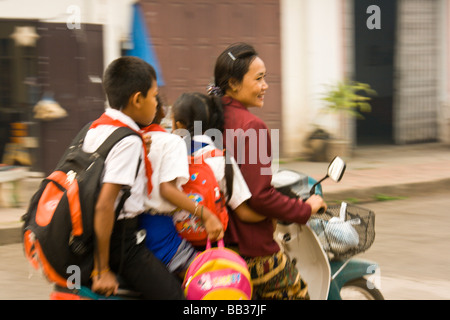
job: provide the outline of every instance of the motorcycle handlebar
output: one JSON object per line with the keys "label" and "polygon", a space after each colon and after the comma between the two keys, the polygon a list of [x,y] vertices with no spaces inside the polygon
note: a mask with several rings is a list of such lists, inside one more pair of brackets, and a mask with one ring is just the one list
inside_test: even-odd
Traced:
{"label": "motorcycle handlebar", "polygon": [[325,213],[326,209],[325,211],[325,207],[321,207],[317,212],[317,214],[321,214]]}

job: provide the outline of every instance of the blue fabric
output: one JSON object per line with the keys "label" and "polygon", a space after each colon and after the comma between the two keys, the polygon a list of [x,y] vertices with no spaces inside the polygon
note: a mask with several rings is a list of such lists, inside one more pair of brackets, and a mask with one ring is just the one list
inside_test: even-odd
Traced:
{"label": "blue fabric", "polygon": [[145,213],[140,215],[140,227],[145,229],[147,233],[145,240],[145,244],[150,251],[152,251],[154,255],[166,265],[168,264],[178,250],[182,240],[176,229],[170,216],[154,215]]}
{"label": "blue fabric", "polygon": [[157,82],[159,86],[163,86],[164,82],[156,54],[153,49],[150,36],[148,33],[145,20],[142,13],[141,7],[138,2],[133,5],[133,18],[131,34],[132,40],[132,49],[126,50],[125,55],[128,56],[134,56],[138,57],[142,59],[148,63],[153,66],[157,74]]}
{"label": "blue fabric", "polygon": [[[200,142],[192,140],[191,141],[191,151],[190,149],[191,154],[192,154],[197,151],[209,145],[208,143]],[[189,154],[189,149],[188,152]]]}

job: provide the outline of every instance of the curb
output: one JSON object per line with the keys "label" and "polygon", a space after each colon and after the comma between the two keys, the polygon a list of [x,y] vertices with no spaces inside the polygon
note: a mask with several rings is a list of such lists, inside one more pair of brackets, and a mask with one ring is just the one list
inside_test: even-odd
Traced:
{"label": "curb", "polygon": [[21,226],[16,226],[8,228],[4,228],[0,229],[0,245],[6,245],[10,244],[21,243],[22,241],[22,234],[21,230],[22,226],[20,225]]}
{"label": "curb", "polygon": [[326,192],[324,196],[327,202],[340,202],[349,199],[353,199],[360,203],[367,203],[381,201],[376,199],[376,195],[387,195],[390,197],[403,197],[408,198],[408,197],[425,195],[450,189],[450,178],[442,178],[444,179],[425,181],[415,182],[393,185],[376,186],[372,187],[356,189],[355,188],[343,189],[332,192]]}

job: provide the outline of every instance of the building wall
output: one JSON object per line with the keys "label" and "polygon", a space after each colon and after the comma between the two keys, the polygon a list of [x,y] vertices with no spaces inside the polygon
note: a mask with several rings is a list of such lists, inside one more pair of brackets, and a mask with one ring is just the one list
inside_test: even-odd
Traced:
{"label": "building wall", "polygon": [[196,0],[179,0],[175,1],[159,0],[143,0],[141,2],[150,35],[161,67],[165,85],[160,90],[168,104],[172,104],[181,93],[189,91],[197,91],[206,93],[206,86],[214,81],[214,65],[219,54],[232,43],[239,42],[246,42],[254,46],[260,57],[264,60],[267,71],[267,81],[270,87],[265,97],[265,106],[261,109],[250,107],[250,111],[256,114],[266,122],[270,129],[278,129],[282,128],[281,115],[283,109],[281,91],[280,25],[279,0],[218,0],[214,1]]}
{"label": "building wall", "polygon": [[[305,151],[304,141],[317,125],[333,133],[338,130],[338,119],[320,112],[324,105],[320,98],[327,85],[352,75],[351,28],[348,23],[352,20],[350,9],[353,0],[279,0],[279,10],[273,9],[274,1],[268,0],[260,1],[266,8],[258,11],[252,11],[254,1],[221,0],[215,9],[208,0],[196,0],[195,4],[208,8],[210,25],[219,22],[211,19],[219,11],[237,5],[247,10],[237,10],[241,20],[253,12],[257,12],[257,16],[246,20],[250,28],[234,28],[227,34],[228,28],[233,27],[234,16],[230,16],[228,24],[221,27],[222,32],[215,48],[216,53],[226,45],[239,38],[230,36],[240,32],[244,39],[250,41],[255,38],[253,31],[268,34],[271,38],[261,52],[273,56],[278,49],[279,58],[278,62],[270,63],[270,68],[278,68],[279,72],[271,72],[276,77],[269,79],[273,83],[271,91],[279,95],[271,104],[277,105],[280,118],[275,117],[275,110],[266,115],[264,108],[259,115],[266,117],[273,127],[282,127],[281,143],[283,147],[283,155],[287,157],[297,157]],[[0,18],[17,19],[34,19],[46,23],[61,23],[70,24],[74,22],[100,24],[103,29],[103,61],[105,66],[120,55],[124,44],[129,38],[131,22],[131,11],[134,0],[60,0],[56,1],[12,0],[2,0],[0,4]],[[440,4],[440,14],[442,35],[440,45],[441,55],[440,61],[444,68],[440,68],[439,100],[440,106],[440,138],[450,140],[450,52],[449,45],[450,25],[450,0],[437,0]],[[154,22],[158,17],[158,7],[169,3],[183,7],[184,0],[178,1],[140,1],[143,5],[150,9],[145,12],[151,35],[160,33]],[[194,28],[192,32],[199,34],[196,41],[205,41],[218,35],[206,27]],[[267,15],[273,20],[279,13],[279,40],[272,29],[264,29],[268,25],[264,23]],[[164,45],[163,39],[156,37],[155,47]],[[195,84],[199,87],[208,80],[206,75]],[[210,69],[214,63],[210,59],[203,62]],[[186,8],[179,12],[181,16],[190,14]],[[168,26],[174,17],[165,15]]]}
{"label": "building wall", "polygon": [[45,23],[62,23],[76,28],[76,23],[87,24],[98,24],[103,25],[104,64],[106,65],[113,60],[121,55],[121,44],[127,40],[130,31],[132,12],[132,4],[137,0],[45,0],[41,1],[31,0],[2,0],[0,3],[0,18],[11,19],[35,19]]}
{"label": "building wall", "polygon": [[443,66],[440,76],[441,80],[440,93],[439,99],[441,107],[439,118],[440,120],[439,124],[440,128],[440,140],[450,145],[450,39],[450,0],[441,0],[440,6],[441,18],[441,32],[439,36],[441,40],[440,45],[442,54],[441,55],[441,62]]}
{"label": "building wall", "polygon": [[[98,2],[80,1],[76,2],[60,1],[47,1],[39,2],[18,0],[18,1],[0,1],[0,18],[2,22],[9,23],[13,29],[19,26],[32,26],[39,37],[34,46],[15,46],[14,41],[7,35],[2,35],[2,43],[8,43],[8,52],[28,52],[27,62],[20,56],[16,57],[17,63],[7,76],[14,80],[16,88],[22,88],[21,94],[23,102],[17,100],[18,106],[6,105],[20,112],[16,121],[29,123],[29,136],[39,141],[39,148],[32,147],[29,151],[32,155],[32,170],[50,173],[68,145],[82,126],[99,116],[104,111],[105,99],[101,84],[101,79],[104,67],[104,58],[103,25],[89,22],[97,20],[95,13],[91,11]],[[68,112],[67,117],[50,121],[38,121],[33,118],[33,106],[44,97],[52,97]],[[24,72],[18,73],[19,78],[11,76],[16,69],[24,69]],[[2,130],[9,125],[2,123]],[[21,83],[27,83],[30,85],[21,87]],[[32,72],[27,69],[37,69]],[[120,47],[119,41],[116,47]]]}

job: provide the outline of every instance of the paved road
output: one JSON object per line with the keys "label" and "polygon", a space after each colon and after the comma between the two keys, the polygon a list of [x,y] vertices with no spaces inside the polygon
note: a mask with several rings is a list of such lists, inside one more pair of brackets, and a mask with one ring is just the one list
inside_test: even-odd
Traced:
{"label": "paved road", "polygon": [[[450,200],[447,194],[436,194],[425,197],[415,197],[410,199],[364,204],[376,213],[376,238],[373,246],[362,257],[379,262],[381,269],[381,289],[386,299],[450,299],[450,239],[449,235],[450,225]],[[42,277],[30,267],[23,256],[21,244],[0,246],[0,299],[48,299],[50,287]]]}
{"label": "paved road", "polygon": [[381,290],[386,299],[450,299],[450,208],[450,200],[448,192],[427,196],[415,197],[410,199],[372,203],[364,205],[376,212],[376,237],[373,245],[362,257],[378,262],[381,268]]}
{"label": "paved road", "polygon": [[0,299],[21,300],[41,300],[49,298],[51,287],[42,275],[31,267],[28,263],[23,254],[22,244],[12,244],[0,246]]}

